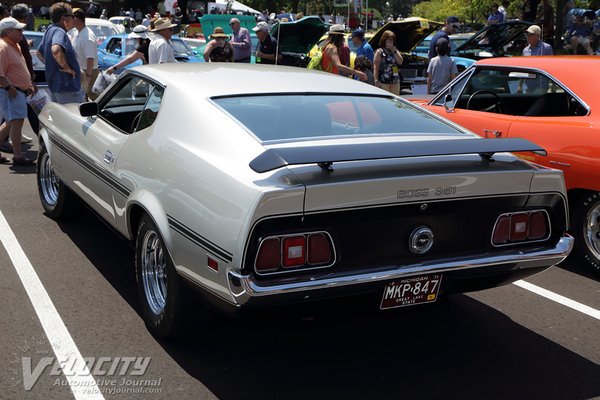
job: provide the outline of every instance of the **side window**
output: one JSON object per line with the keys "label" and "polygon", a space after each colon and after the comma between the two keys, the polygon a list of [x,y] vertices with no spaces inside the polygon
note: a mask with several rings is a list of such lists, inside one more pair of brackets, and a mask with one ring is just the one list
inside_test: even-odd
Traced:
{"label": "side window", "polygon": [[469,79],[472,74],[466,73],[463,77],[455,81],[450,88],[440,93],[439,97],[436,100],[433,104],[439,106],[443,106],[445,102],[446,97],[449,91],[452,98],[446,105],[450,108],[454,108],[459,96]]}
{"label": "side window", "polygon": [[153,124],[157,116],[162,100],[164,92],[164,88],[156,86],[152,92],[145,106],[143,111],[139,115],[139,121],[134,131],[138,131],[147,128]]}
{"label": "side window", "polygon": [[120,56],[121,54],[121,39],[119,38],[113,38],[107,47],[107,51],[110,53]]}
{"label": "side window", "polygon": [[135,76],[123,80],[100,105],[100,116],[119,129],[126,133],[131,133],[135,130],[141,118],[142,113],[148,106],[152,110],[158,110],[162,96],[163,88],[156,86],[154,83],[140,77]]}

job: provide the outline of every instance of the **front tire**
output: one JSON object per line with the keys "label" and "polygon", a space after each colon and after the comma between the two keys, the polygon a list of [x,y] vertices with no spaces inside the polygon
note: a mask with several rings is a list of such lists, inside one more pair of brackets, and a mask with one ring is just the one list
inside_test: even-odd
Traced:
{"label": "front tire", "polygon": [[76,212],[77,200],[75,196],[66,186],[54,172],[49,154],[43,142],[41,141],[36,168],[38,191],[42,206],[46,215],[51,218],[56,220],[69,218]]}
{"label": "front tire", "polygon": [[572,204],[573,232],[575,239],[575,253],[578,258],[597,275],[600,276],[600,193],[596,192],[588,192],[575,199]]}
{"label": "front tire", "polygon": [[[138,294],[141,304],[143,316],[147,327],[154,336],[160,338],[171,338],[180,337],[186,334],[188,330],[193,328],[190,312],[192,299],[190,291],[184,284],[176,271],[162,237],[156,225],[148,215],[144,214],[140,220],[136,240],[136,250],[135,263]],[[209,312],[199,305],[193,311],[203,314],[198,316],[198,321],[208,321]]]}

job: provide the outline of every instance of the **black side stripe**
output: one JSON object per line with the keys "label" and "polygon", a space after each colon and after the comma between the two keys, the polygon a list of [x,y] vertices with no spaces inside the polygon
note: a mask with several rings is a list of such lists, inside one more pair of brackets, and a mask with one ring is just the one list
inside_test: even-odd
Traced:
{"label": "black side stripe", "polygon": [[73,149],[54,134],[49,134],[50,140],[53,146],[62,151],[64,155],[70,158],[86,170],[101,180],[117,192],[126,198],[131,194],[131,190],[122,184],[112,176],[108,174],[103,170],[95,165],[90,161],[82,157],[77,151]]}
{"label": "black side stripe", "polygon": [[167,215],[169,224],[171,228],[180,234],[199,246],[212,253],[216,256],[227,262],[232,262],[233,258],[233,254],[229,252],[215,244],[193,231],[171,216]]}

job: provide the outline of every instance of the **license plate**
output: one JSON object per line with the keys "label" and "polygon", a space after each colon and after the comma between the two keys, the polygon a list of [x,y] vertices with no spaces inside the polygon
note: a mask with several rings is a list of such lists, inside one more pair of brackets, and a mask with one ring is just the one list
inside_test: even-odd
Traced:
{"label": "license plate", "polygon": [[442,278],[442,274],[433,274],[429,275],[415,276],[392,282],[385,286],[383,293],[380,309],[387,309],[413,305],[433,302],[438,298],[438,293]]}

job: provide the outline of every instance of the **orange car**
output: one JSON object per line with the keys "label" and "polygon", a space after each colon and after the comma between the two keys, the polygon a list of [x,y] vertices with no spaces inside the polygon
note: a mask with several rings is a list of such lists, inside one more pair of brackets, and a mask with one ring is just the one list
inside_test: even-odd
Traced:
{"label": "orange car", "polygon": [[525,159],[563,171],[569,198],[571,217],[571,232],[576,237],[575,253],[600,276],[600,94],[598,83],[600,71],[600,57],[584,56],[554,56],[550,57],[524,57],[496,58],[479,61],[452,82],[429,102],[417,101],[426,108],[467,128],[481,136],[490,138],[503,137],[519,137],[528,139],[546,149],[548,153],[547,157],[530,154],[519,154]]}

